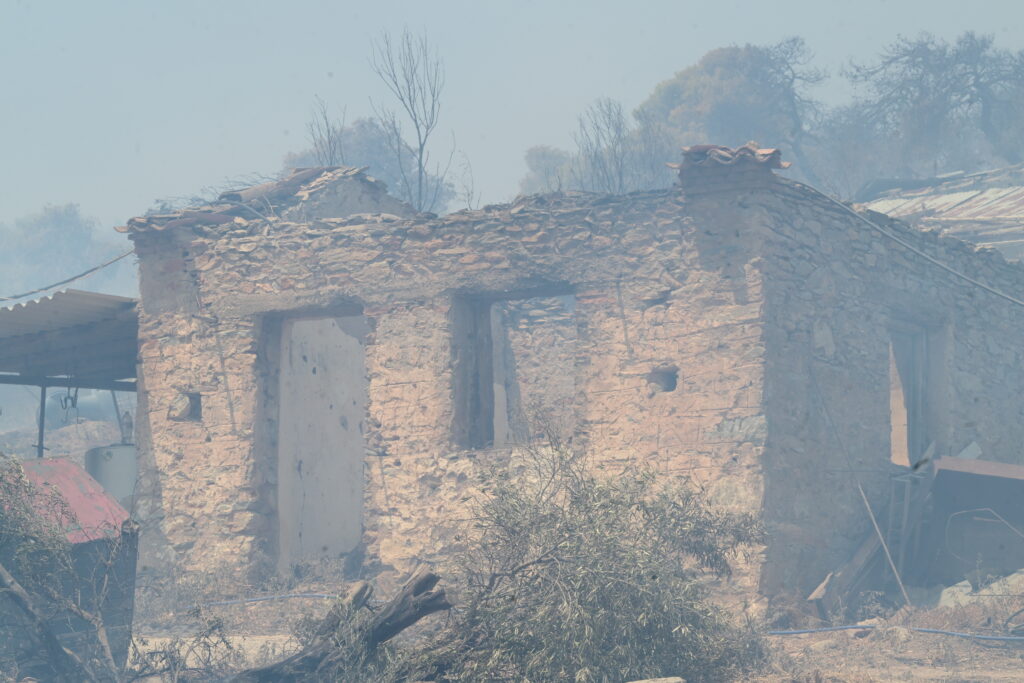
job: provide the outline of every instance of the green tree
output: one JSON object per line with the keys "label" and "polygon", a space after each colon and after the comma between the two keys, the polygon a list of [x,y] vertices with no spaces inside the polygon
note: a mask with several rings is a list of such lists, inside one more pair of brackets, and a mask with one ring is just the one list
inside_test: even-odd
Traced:
{"label": "green tree", "polygon": [[527,166],[527,174],[520,182],[520,192],[524,194],[545,193],[561,191],[571,187],[570,183],[572,156],[570,152],[555,147],[544,145],[530,147],[525,154],[525,162]]}
{"label": "green tree", "polygon": [[678,479],[667,479],[639,466],[618,473],[604,472],[561,443],[516,450],[505,463],[493,463],[481,473],[480,492],[458,546],[451,550],[449,587],[459,594],[446,624],[431,636],[400,644],[372,637],[375,623],[415,623],[393,616],[394,608],[432,613],[439,600],[447,610],[446,592],[433,590],[438,577],[422,566],[389,603],[371,612],[367,606],[368,586],[357,582],[322,620],[308,621],[300,631],[301,653],[263,669],[246,672],[239,680],[305,680],[314,669],[317,680],[354,680],[384,683],[415,680],[458,681],[573,681],[583,683],[679,676],[690,682],[733,680],[761,666],[765,654],[761,637],[710,598],[706,577],[728,578],[734,557],[748,545],[764,543],[763,531],[752,515],[715,508],[697,489]]}
{"label": "green tree", "polygon": [[798,164],[795,170],[811,181],[818,180],[806,151],[813,138],[813,130],[821,105],[808,95],[808,88],[825,78],[824,72],[810,66],[812,56],[801,38],[794,37],[770,46],[749,45],[720,48],[705,54],[698,63],[679,72],[672,78],[658,85],[652,94],[638,109],[641,114],[666,126],[678,145],[710,143],[737,146],[753,140],[767,146],[782,147],[792,154]]}

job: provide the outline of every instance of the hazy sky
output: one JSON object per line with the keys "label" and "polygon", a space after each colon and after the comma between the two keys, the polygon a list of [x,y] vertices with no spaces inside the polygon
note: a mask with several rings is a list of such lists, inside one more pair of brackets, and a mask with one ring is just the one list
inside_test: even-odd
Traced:
{"label": "hazy sky", "polygon": [[[1001,47],[1024,49],[1024,4],[1019,0],[859,0],[855,2],[747,0],[587,2],[384,1],[341,2],[287,0],[125,2],[0,0],[0,141],[0,223],[55,203],[77,201],[85,212],[110,227],[146,210],[155,198],[189,194],[237,175],[278,170],[284,153],[306,147],[304,124],[316,94],[352,119],[369,113],[369,98],[385,95],[367,63],[371,40],[382,31],[425,31],[446,63],[447,81],[441,125],[470,159],[484,202],[503,201],[515,195],[526,149],[534,144],[569,145],[576,115],[596,97],[611,96],[633,109],[656,85],[715,47],[737,43],[771,43],[792,35],[803,36],[822,64],[834,72],[850,58],[867,59],[899,34],[914,36],[924,30],[950,39],[966,29],[995,34]],[[822,95],[843,98],[841,83],[832,83]]]}

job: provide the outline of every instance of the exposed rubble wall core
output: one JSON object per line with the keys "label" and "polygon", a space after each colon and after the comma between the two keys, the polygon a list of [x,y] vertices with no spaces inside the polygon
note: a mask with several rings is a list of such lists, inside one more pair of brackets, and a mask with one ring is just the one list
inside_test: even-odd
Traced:
{"label": "exposed rubble wall core", "polygon": [[[330,170],[287,189],[264,189],[273,199],[260,216],[219,208],[190,212],[187,225],[172,215],[129,222],[142,276],[140,443],[157,467],[160,527],[176,560],[194,568],[253,569],[265,555],[283,568],[312,554],[337,555],[352,546],[357,527],[364,572],[405,570],[415,561],[438,561],[452,544],[478,469],[538,429],[538,414],[610,468],[644,464],[667,476],[691,477],[718,503],[761,514],[771,535],[767,550],[746,563],[737,580],[742,591],[804,592],[851,550],[869,524],[850,475],[859,476],[873,501],[882,501],[891,467],[890,345],[901,324],[918,325],[935,341],[926,364],[928,425],[913,422],[946,455],[975,440],[990,459],[1015,460],[1024,429],[1019,387],[1024,386],[1019,340],[1024,332],[1024,312],[933,267],[811,190],[772,176],[779,159],[770,149],[742,155],[710,147],[670,190],[615,196],[559,193],[442,217],[422,216],[388,203],[383,214],[332,217],[312,210],[319,188],[338,196],[377,196],[373,181],[357,172]],[[1024,287],[1023,271],[965,245],[891,223],[887,228],[958,270],[1019,296]],[[287,321],[317,321],[309,332],[337,337],[319,350],[332,379],[286,380],[282,359],[296,360]],[[280,539],[292,536],[302,494],[335,492],[330,544]],[[296,486],[318,447],[340,483],[318,489]],[[202,420],[172,420],[171,407],[191,393],[202,398]],[[342,412],[328,408],[335,396],[356,401]],[[822,407],[828,407],[843,447],[830,429]]]}

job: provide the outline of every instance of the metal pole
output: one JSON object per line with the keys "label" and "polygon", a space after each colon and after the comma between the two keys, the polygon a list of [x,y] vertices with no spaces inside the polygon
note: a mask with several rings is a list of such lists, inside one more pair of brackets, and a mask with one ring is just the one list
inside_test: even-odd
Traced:
{"label": "metal pole", "polygon": [[47,387],[43,384],[40,388],[40,403],[37,442],[37,457],[42,459],[44,452],[44,431],[45,423],[46,403]]}
{"label": "metal pole", "polygon": [[125,431],[121,413],[119,407],[118,398],[117,400],[116,392],[112,389],[110,392],[117,422],[121,436],[121,443],[126,443]]}

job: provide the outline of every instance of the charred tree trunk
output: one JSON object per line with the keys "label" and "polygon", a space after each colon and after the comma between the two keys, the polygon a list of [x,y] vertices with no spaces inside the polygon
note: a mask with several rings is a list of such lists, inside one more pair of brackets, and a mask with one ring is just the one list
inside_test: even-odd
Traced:
{"label": "charred tree trunk", "polygon": [[[243,672],[234,679],[237,683],[263,683],[313,680],[325,663],[331,659],[338,647],[337,635],[344,619],[354,618],[357,611],[365,607],[372,593],[372,588],[365,582],[358,582],[351,587],[345,599],[331,610],[318,627],[316,637],[312,643],[299,652],[275,664]],[[361,639],[364,650],[370,652],[430,614],[451,608],[443,588],[434,589],[440,578],[422,566],[412,574],[396,596],[364,622],[358,625],[355,639]]]}

